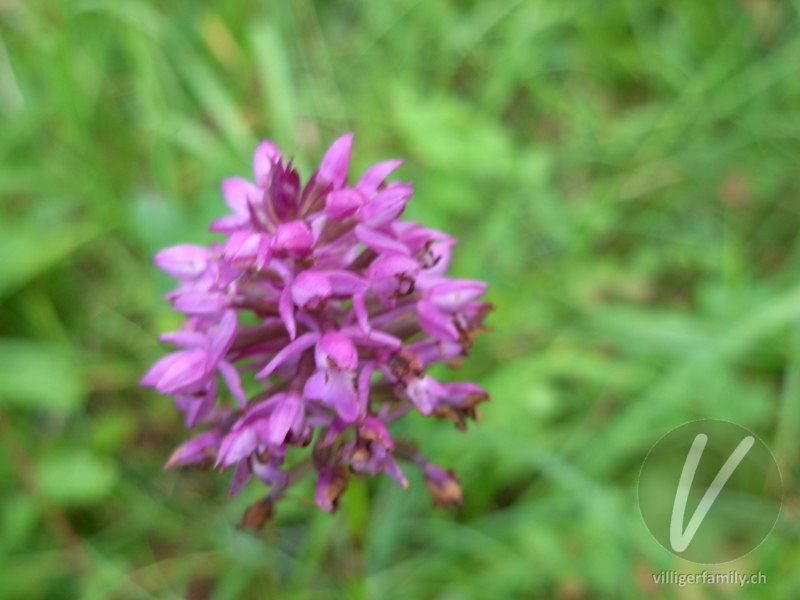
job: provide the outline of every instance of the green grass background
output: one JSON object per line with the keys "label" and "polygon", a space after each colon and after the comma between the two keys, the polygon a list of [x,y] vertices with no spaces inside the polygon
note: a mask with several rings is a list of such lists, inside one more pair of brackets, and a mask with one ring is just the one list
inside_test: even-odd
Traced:
{"label": "green grass background", "polygon": [[[378,1],[205,2],[197,0],[1,0],[0,22],[0,599],[280,599],[792,598],[800,587],[800,498],[797,493],[800,414],[800,43],[797,2],[764,0]],[[439,371],[442,378],[479,380],[493,395],[481,425],[463,435],[444,422],[409,421],[431,458],[460,472],[466,505],[451,514],[432,508],[418,473],[406,492],[384,477],[351,485],[336,516],[313,508],[308,484],[280,503],[277,519],[258,534],[234,530],[242,509],[264,490],[254,482],[235,500],[226,499],[227,473],[160,470],[172,447],[187,436],[169,399],[136,384],[144,369],[165,351],[155,336],[177,322],[162,295],[172,283],[151,264],[152,254],[167,244],[210,241],[207,221],[226,212],[217,186],[224,176],[249,174],[250,155],[259,138],[273,138],[309,174],[332,138],[355,130],[354,173],[380,158],[406,157],[399,175],[416,186],[405,216],[458,235],[453,273],[489,281],[492,332],[480,337],[460,372]],[[771,536],[753,554],[719,569],[766,573],[768,584],[743,588],[654,586],[650,574],[666,569],[700,571],[663,550],[645,529],[636,504],[636,478],[645,453],[662,434],[685,421],[705,417],[728,419],[753,429],[773,448],[782,467],[786,494],[783,513]]]}

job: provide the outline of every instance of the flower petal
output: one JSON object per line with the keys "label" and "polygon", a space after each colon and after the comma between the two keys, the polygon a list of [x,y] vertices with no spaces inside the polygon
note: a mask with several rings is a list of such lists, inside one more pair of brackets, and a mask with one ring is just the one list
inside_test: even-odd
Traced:
{"label": "flower petal", "polygon": [[253,160],[253,169],[256,179],[257,184],[264,187],[268,181],[272,169],[275,162],[281,160],[282,156],[277,146],[272,142],[268,140],[263,140],[257,147],[254,153]]}
{"label": "flower petal", "polygon": [[324,184],[331,184],[335,190],[341,188],[345,181],[347,173],[353,137],[353,133],[348,133],[343,135],[334,141],[326,152],[322,159],[317,175],[320,182]]}
{"label": "flower petal", "polygon": [[368,197],[374,194],[389,174],[402,164],[403,159],[392,159],[373,164],[362,175],[355,187]]}
{"label": "flower petal", "polygon": [[329,371],[319,370],[307,380],[304,390],[304,396],[309,399],[318,400],[326,406],[335,410],[342,420],[349,423],[356,421],[360,413],[358,398],[354,388],[352,375],[346,372],[338,371]]}
{"label": "flower petal", "polygon": [[179,446],[172,454],[163,467],[167,469],[190,464],[194,464],[206,461],[215,455],[221,440],[221,435],[217,429],[213,429],[204,432],[190,439]]}
{"label": "flower petal", "polygon": [[325,206],[325,215],[331,219],[343,219],[353,215],[363,206],[367,203],[367,199],[362,192],[354,188],[345,188],[345,189],[334,191],[327,195]]}
{"label": "flower petal", "polygon": [[284,443],[287,435],[302,409],[302,399],[296,394],[285,394],[283,399],[278,404],[269,419],[268,437],[267,442],[272,445],[277,446]]}
{"label": "flower petal", "polygon": [[314,345],[319,339],[319,334],[314,332],[309,332],[300,336],[282,348],[273,358],[255,377],[257,379],[265,378],[270,374],[281,364],[291,357],[301,353]]}
{"label": "flower petal", "polygon": [[258,187],[252,183],[240,177],[234,177],[223,180],[221,185],[223,197],[226,203],[236,215],[249,215],[248,204],[257,201],[261,193]]}
{"label": "flower petal", "polygon": [[258,445],[257,435],[253,429],[249,427],[245,427],[234,431],[225,436],[222,441],[217,459],[216,464],[226,467],[247,457],[255,451]]}
{"label": "flower petal", "polygon": [[159,268],[176,278],[191,279],[198,277],[206,270],[210,259],[210,254],[209,250],[201,246],[190,244],[180,244],[163,249],[155,255],[154,262]]}
{"label": "flower petal", "polygon": [[203,381],[208,375],[206,368],[207,354],[204,350],[194,349],[174,353],[177,357],[162,374],[155,386],[158,391],[165,394],[172,394],[191,390]]}

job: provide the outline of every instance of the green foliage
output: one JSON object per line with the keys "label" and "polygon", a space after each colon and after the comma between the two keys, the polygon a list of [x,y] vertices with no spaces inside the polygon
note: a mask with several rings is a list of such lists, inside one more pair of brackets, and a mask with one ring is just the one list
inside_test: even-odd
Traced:
{"label": "green foliage", "polygon": [[[505,2],[199,2],[187,0],[5,0],[0,9],[0,597],[11,599],[193,598],[381,599],[791,597],[798,587],[798,441],[800,437],[800,209],[800,109],[798,6],[781,0]],[[460,236],[453,267],[458,276],[487,279],[496,311],[461,371],[441,370],[442,378],[479,380],[493,395],[480,426],[463,435],[446,423],[412,419],[398,429],[420,437],[433,460],[459,470],[466,506],[449,515],[431,507],[420,477],[409,467],[409,491],[382,479],[354,484],[334,517],[310,506],[311,484],[278,507],[277,519],[258,535],[234,530],[240,514],[262,492],[255,483],[234,500],[226,499],[226,477],[207,472],[162,472],[161,465],[185,432],[169,401],[136,385],[143,371],[162,351],[154,337],[177,321],[161,296],[171,284],[149,262],[156,249],[173,243],[210,241],[205,224],[225,211],[218,189],[221,177],[249,173],[249,156],[258,138],[273,138],[308,172],[334,135],[356,131],[355,169],[382,158],[407,157],[399,175],[416,185],[407,216]],[[756,552],[722,569],[766,573],[768,585],[722,590],[654,586],[650,574],[666,569],[692,569],[660,548],[645,529],[636,505],[635,480],[646,451],[669,428],[705,416],[731,420],[751,428],[774,448],[783,470],[787,506],[774,532]]]}

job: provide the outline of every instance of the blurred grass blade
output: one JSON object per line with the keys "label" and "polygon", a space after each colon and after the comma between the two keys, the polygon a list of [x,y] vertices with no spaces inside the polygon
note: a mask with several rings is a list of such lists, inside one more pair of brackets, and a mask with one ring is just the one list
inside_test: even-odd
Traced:
{"label": "blurred grass blade", "polygon": [[250,37],[260,86],[266,98],[265,115],[270,131],[271,136],[281,147],[293,147],[295,143],[296,101],[289,62],[279,34],[270,24],[263,22],[251,29]]}
{"label": "blurred grass blade", "polygon": [[79,247],[99,235],[99,229],[91,226],[78,226],[74,225],[51,229],[26,227],[14,228],[3,225],[0,229],[0,297],[4,296],[64,259]]}
{"label": "blurred grass blade", "polygon": [[82,375],[72,355],[65,350],[45,343],[4,338],[0,338],[0,406],[15,404],[25,408],[68,412],[80,406],[83,395],[83,386]]}

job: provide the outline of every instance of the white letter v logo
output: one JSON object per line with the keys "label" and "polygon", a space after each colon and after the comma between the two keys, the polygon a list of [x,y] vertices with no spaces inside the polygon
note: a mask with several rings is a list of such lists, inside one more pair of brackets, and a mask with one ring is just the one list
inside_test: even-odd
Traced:
{"label": "white letter v logo", "polygon": [[705,434],[698,434],[695,438],[684,465],[679,482],[675,497],[670,525],[670,544],[675,552],[683,552],[687,548],[717,497],[733,472],[754,444],[754,437],[748,436],[743,439],[722,467],[705,493],[689,522],[684,532],[682,530],[688,498],[694,476],[708,439]]}

